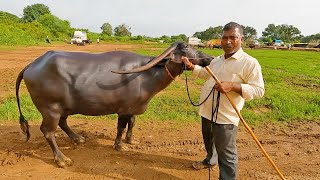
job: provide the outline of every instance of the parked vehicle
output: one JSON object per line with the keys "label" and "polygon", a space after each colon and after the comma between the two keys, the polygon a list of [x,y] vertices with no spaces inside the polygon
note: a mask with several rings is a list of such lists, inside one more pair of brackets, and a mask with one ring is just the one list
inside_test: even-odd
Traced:
{"label": "parked vehicle", "polygon": [[211,49],[216,48],[222,49],[221,48],[221,40],[219,39],[212,39],[207,42],[207,47]]}
{"label": "parked vehicle", "polygon": [[254,49],[260,46],[260,44],[258,40],[252,40],[248,41],[248,47],[252,49]]}
{"label": "parked vehicle", "polygon": [[202,44],[201,41],[201,39],[199,39],[196,37],[189,37],[188,40],[188,44],[193,46],[197,46],[201,44]]}
{"label": "parked vehicle", "polygon": [[281,40],[275,39],[271,42],[273,42],[273,46],[277,47],[284,46],[284,42]]}
{"label": "parked vehicle", "polygon": [[70,42],[70,44],[74,44],[81,45],[91,44],[92,42],[91,40],[87,39],[87,35],[86,32],[80,31],[75,31],[73,37]]}

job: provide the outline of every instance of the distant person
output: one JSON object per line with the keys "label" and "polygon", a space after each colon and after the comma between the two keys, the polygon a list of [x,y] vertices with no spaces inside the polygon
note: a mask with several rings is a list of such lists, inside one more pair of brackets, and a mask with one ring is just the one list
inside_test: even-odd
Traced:
{"label": "distant person", "polygon": [[50,44],[51,44],[49,37],[47,35],[46,40],[46,42]]}
{"label": "distant person", "polygon": [[193,163],[193,168],[197,170],[209,168],[219,164],[219,180],[233,180],[237,179],[238,161],[238,157],[236,141],[238,128],[239,118],[234,108],[223,93],[228,93],[239,111],[243,108],[245,101],[262,97],[265,91],[263,78],[260,65],[258,61],[243,51],[241,45],[244,38],[243,33],[243,29],[241,25],[234,22],[230,22],[223,27],[223,31],[221,39],[221,44],[224,54],[212,60],[208,67],[212,70],[221,81],[220,85],[216,84],[213,79],[209,75],[205,68],[197,65],[193,65],[186,57],[181,58],[187,67],[193,71],[192,74],[197,77],[208,79],[202,88],[200,102],[202,102],[210,93],[210,97],[200,106],[199,113],[202,119],[202,133],[206,151],[207,153],[204,159]]}
{"label": "distant person", "polygon": [[97,42],[98,46],[99,45],[100,39],[98,37]]}

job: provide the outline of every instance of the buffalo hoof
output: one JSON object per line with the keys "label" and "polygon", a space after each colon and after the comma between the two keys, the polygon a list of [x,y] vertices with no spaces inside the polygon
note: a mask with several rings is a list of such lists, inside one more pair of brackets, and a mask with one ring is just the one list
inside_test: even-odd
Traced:
{"label": "buffalo hoof", "polygon": [[62,154],[60,156],[56,156],[54,161],[55,161],[56,164],[61,168],[66,168],[67,166],[71,166],[73,163],[71,159]]}
{"label": "buffalo hoof", "polygon": [[122,145],[116,145],[116,143],[113,147],[115,150],[120,151],[127,151],[130,149],[126,146]]}
{"label": "buffalo hoof", "polygon": [[85,142],[85,138],[81,136],[78,136],[72,139],[72,141],[76,144],[80,144]]}

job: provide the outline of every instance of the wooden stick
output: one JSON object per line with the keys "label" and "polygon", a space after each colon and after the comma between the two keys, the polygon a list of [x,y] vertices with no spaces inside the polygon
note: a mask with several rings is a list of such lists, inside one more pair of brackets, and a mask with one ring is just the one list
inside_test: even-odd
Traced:
{"label": "wooden stick", "polygon": [[[241,121],[245,127],[249,132],[261,150],[262,152],[269,161],[273,167],[277,172],[280,177],[284,180],[285,179],[281,172],[280,171],[270,157],[262,146],[258,139],[257,138],[254,133],[245,121],[233,101],[229,96],[227,93],[224,93],[235,110]],[[208,66],[205,67],[205,68],[208,72],[214,79],[216,82],[216,83],[220,85],[221,83],[217,77],[216,77]]]}

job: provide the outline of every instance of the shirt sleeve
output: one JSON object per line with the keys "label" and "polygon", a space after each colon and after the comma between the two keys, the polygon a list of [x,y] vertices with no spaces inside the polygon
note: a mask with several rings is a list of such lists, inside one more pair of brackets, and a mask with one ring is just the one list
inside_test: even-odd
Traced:
{"label": "shirt sleeve", "polygon": [[209,76],[208,72],[206,71],[204,67],[197,65],[195,65],[192,73],[196,78],[207,79]]}
{"label": "shirt sleeve", "polygon": [[253,63],[251,67],[248,70],[247,79],[246,77],[247,81],[246,84],[241,84],[242,92],[242,97],[247,101],[258,98],[260,98],[264,95],[265,91],[263,78],[262,74],[261,67],[258,62],[254,63]]}

